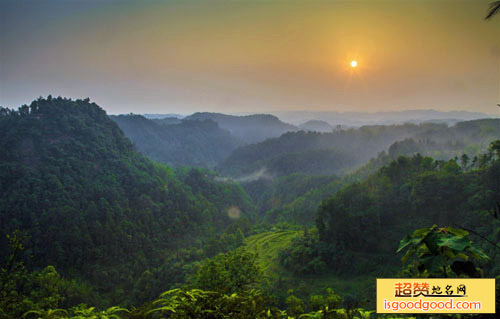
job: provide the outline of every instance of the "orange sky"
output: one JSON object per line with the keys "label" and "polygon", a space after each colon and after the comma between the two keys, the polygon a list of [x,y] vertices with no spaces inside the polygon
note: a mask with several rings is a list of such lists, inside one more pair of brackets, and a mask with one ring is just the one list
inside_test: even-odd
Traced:
{"label": "orange sky", "polygon": [[[0,106],[16,107],[41,95],[61,95],[74,98],[89,97],[111,113],[188,113],[196,111],[245,112],[266,112],[286,110],[379,111],[413,109],[462,110],[478,111],[500,115],[496,103],[500,103],[500,15],[489,21],[483,21],[489,1],[438,1],[382,1],[360,1],[146,1],[142,2],[112,1],[107,3],[96,1],[1,1],[1,81]],[[350,67],[351,60],[359,61],[356,70]]]}

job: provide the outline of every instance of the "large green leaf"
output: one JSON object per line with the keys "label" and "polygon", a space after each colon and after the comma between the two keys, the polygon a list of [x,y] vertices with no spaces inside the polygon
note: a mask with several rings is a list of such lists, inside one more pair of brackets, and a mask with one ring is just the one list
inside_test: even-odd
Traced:
{"label": "large green leaf", "polygon": [[465,230],[461,229],[459,229],[452,227],[448,227],[441,229],[443,230],[454,235],[464,237],[469,235],[469,232]]}
{"label": "large green leaf", "polygon": [[446,247],[447,247],[457,252],[460,252],[465,250],[465,249],[471,245],[471,240],[465,237],[453,236],[446,235],[448,236],[442,236],[437,238],[437,242],[436,243],[439,248]]}
{"label": "large green leaf", "polygon": [[415,246],[412,246],[405,254],[401,259],[401,260],[404,264],[411,256],[412,255],[414,254],[417,249]]}
{"label": "large green leaf", "polygon": [[415,247],[419,246],[427,237],[427,236],[438,226],[434,225],[432,227],[428,228],[424,228],[415,230],[411,236],[407,235],[401,240],[397,251],[398,253],[410,245],[414,246]]}
{"label": "large green leaf", "polygon": [[442,271],[443,267],[447,265],[447,262],[446,257],[439,255],[429,255],[431,256],[426,256],[421,258],[421,261],[429,273],[437,273]]}
{"label": "large green leaf", "polygon": [[440,239],[442,235],[442,233],[438,232],[433,232],[431,233],[430,233],[425,237],[423,241],[431,253],[437,255],[439,254],[439,248],[438,244]]}
{"label": "large green leaf", "polygon": [[487,261],[491,260],[489,256],[487,255],[481,250],[473,246],[471,246],[467,248],[467,252],[470,253],[471,256],[478,260],[483,260]]}
{"label": "large green leaf", "polygon": [[434,230],[436,227],[437,229],[437,225],[433,225],[432,227],[428,228],[424,228],[415,230],[412,235],[412,237],[417,238],[423,238],[428,234]]}
{"label": "large green leaf", "polygon": [[400,241],[399,246],[397,252],[398,253],[402,251],[404,249],[409,245],[412,243],[412,237],[411,237],[408,235],[407,235]]}

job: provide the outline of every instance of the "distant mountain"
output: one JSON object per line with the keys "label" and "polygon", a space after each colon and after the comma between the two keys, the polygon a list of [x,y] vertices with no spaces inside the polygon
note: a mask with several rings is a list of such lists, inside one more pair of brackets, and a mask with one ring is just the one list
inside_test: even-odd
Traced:
{"label": "distant mountain", "polygon": [[234,149],[246,143],[233,136],[227,131],[220,128],[217,123],[211,120],[180,120],[173,118],[169,118],[149,120],[140,115],[120,115],[111,117],[120,127],[128,138],[132,140],[141,153],[158,162],[175,166],[213,167],[228,156]]}
{"label": "distant mountain", "polygon": [[[309,132],[303,131],[287,133],[277,138],[269,139],[263,142],[238,148],[222,163],[218,167],[223,174],[240,177],[258,170],[265,169],[270,176],[283,176],[282,172],[312,174],[316,172],[334,174],[342,174],[348,169],[363,164],[383,150],[399,138],[408,137],[419,131],[419,127],[411,123],[404,126],[366,126],[359,129],[351,129],[335,131],[329,133]],[[312,156],[324,157],[329,152],[329,161],[318,159],[313,161]],[[326,165],[322,167],[311,166],[311,161],[319,165]],[[281,163],[280,168],[276,170],[271,168],[278,168],[274,163]],[[336,161],[333,155],[337,156]],[[305,156],[308,160],[304,161]]]}
{"label": "distant mountain", "polygon": [[168,117],[164,118],[160,118],[150,119],[153,121],[158,124],[163,125],[180,124],[182,121],[182,119],[174,117]]}
{"label": "distant mountain", "polygon": [[330,132],[334,129],[333,128],[328,122],[319,120],[310,120],[298,126],[300,127],[298,128],[309,131],[326,132]]}
{"label": "distant mountain", "polygon": [[275,116],[267,114],[260,114],[241,116],[236,116],[217,113],[196,113],[185,118],[189,120],[206,120],[208,119],[217,122],[220,127],[228,131],[233,135],[248,143],[253,143],[260,142],[268,138],[277,137],[287,132],[300,130],[299,128],[293,125],[288,124],[281,121]]}
{"label": "distant mountain", "polygon": [[[500,136],[500,119],[485,119],[480,120],[461,122],[454,126],[421,124],[423,130],[408,138],[394,142],[384,151],[364,165],[341,178],[330,176],[312,174],[311,167],[318,171],[332,169],[347,165],[336,158],[330,162],[325,159],[326,155],[320,151],[302,151],[310,156],[306,166],[302,164],[299,157],[291,162],[286,160],[297,156],[293,152],[287,155],[278,155],[270,160],[256,161],[262,167],[267,167],[260,170],[260,179],[255,178],[251,179],[244,177],[239,179],[247,192],[258,206],[260,214],[266,217],[268,221],[278,221],[297,222],[307,224],[313,224],[315,220],[315,214],[321,201],[329,197],[343,186],[364,180],[382,167],[403,156],[413,156],[417,154],[434,157],[438,160],[446,161],[458,157],[458,162],[465,171],[482,163],[481,155],[488,147],[491,142]],[[307,175],[299,174],[286,175],[287,170],[307,172]],[[271,165],[277,162],[282,164],[277,167]]]}
{"label": "distant mountain", "polygon": [[162,114],[146,114],[148,113],[142,115],[148,119],[159,119],[170,118],[174,118],[181,119],[185,117],[184,115],[174,113]]}
{"label": "distant mountain", "polygon": [[251,175],[257,172],[264,172],[263,176],[269,178],[283,176],[293,173],[300,173],[312,175],[331,174],[343,174],[365,163],[398,141],[413,140],[394,146],[390,150],[391,154],[411,155],[417,152],[428,154],[440,159],[444,159],[456,156],[460,156],[464,153],[474,155],[487,148],[488,144],[500,136],[500,119],[486,119],[458,123],[450,128],[445,124],[423,123],[418,125],[409,123],[403,125],[375,126],[364,126],[358,129],[335,130],[329,133],[309,132],[304,131],[287,133],[277,138],[269,139],[260,143],[244,146],[237,149],[222,163],[217,167],[222,173],[245,180],[245,176]]}
{"label": "distant mountain", "polygon": [[456,122],[463,121],[487,118],[493,117],[485,113],[462,111],[452,111],[446,112],[429,109],[430,110],[409,110],[401,111],[379,112],[372,113],[364,112],[347,112],[325,111],[291,111],[273,112],[282,120],[294,124],[298,124],[308,120],[318,120],[325,121],[334,126],[338,125],[359,127],[365,125],[384,125],[395,124],[414,123],[416,124],[431,121],[435,122],[437,121],[449,124],[455,124]]}

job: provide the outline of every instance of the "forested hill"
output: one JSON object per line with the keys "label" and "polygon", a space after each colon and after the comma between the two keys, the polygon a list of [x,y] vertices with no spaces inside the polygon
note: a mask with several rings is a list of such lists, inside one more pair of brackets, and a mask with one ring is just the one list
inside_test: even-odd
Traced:
{"label": "forested hill", "polygon": [[260,143],[244,146],[237,149],[225,161],[219,165],[219,169],[222,173],[234,176],[240,176],[263,170],[270,176],[280,176],[292,173],[302,173],[314,175],[323,174],[341,174],[367,162],[381,152],[387,150],[394,142],[407,140],[405,142],[393,146],[391,152],[400,155],[409,155],[419,152],[431,155],[440,159],[447,159],[457,156],[461,156],[464,152],[470,155],[477,155],[486,150],[489,143],[500,136],[500,119],[486,119],[458,123],[450,128],[445,124],[435,124],[431,123],[382,126],[366,126],[356,129],[337,130],[329,133],[309,132],[300,131],[287,133],[277,138],[269,139]]}
{"label": "forested hill", "polygon": [[[498,243],[499,239],[498,227],[500,222],[497,215],[500,208],[500,140],[491,143],[488,152],[480,156],[476,163],[464,161],[461,166],[456,160],[442,161],[417,155],[410,158],[401,157],[380,169],[363,182],[349,185],[345,187],[320,206],[317,216],[317,223],[320,239],[336,251],[336,258],[325,257],[325,261],[335,264],[338,271],[363,272],[373,260],[368,261],[365,254],[382,258],[393,258],[399,238],[410,233],[412,229],[436,225],[450,225],[455,227],[473,230],[473,236],[490,256],[498,258],[493,243]],[[430,271],[441,271],[446,264],[439,256],[425,259],[424,265]],[[487,269],[492,277],[498,271],[498,259],[489,264]],[[353,263],[360,266],[353,268]],[[394,258],[396,266],[398,261]]]}
{"label": "forested hill", "polygon": [[248,143],[253,143],[260,142],[266,139],[279,136],[287,132],[300,130],[296,126],[282,122],[275,116],[267,114],[258,114],[243,116],[236,116],[217,113],[212,113],[205,112],[201,113],[196,113],[185,118],[189,120],[205,120],[209,119],[217,122],[220,127],[228,131],[233,135],[243,140]]}
{"label": "forested hill", "polygon": [[221,129],[213,120],[180,120],[171,118],[150,120],[140,115],[127,115],[111,116],[128,138],[132,140],[140,152],[157,162],[177,166],[213,167],[228,156],[234,149],[245,144],[243,141],[233,136],[228,131]]}
{"label": "forested hill", "polygon": [[31,237],[26,246],[26,263],[35,267],[56,266],[60,272],[89,282],[102,292],[113,293],[115,301],[128,297],[126,291],[132,291],[133,278],[149,268],[162,266],[162,261],[179,248],[189,246],[193,240],[220,231],[233,222],[227,211],[235,206],[242,217],[252,214],[253,207],[245,193],[236,185],[229,183],[217,183],[211,175],[199,170],[174,171],[164,166],[152,162],[137,152],[119,128],[98,105],[86,101],[49,97],[45,99],[41,98],[18,110],[0,109],[0,214],[0,259],[5,260],[7,252],[5,236],[17,229]]}

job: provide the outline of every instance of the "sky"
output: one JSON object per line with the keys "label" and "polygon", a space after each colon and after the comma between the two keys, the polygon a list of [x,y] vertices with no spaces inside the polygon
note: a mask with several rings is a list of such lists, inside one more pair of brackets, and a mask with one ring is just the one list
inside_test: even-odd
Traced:
{"label": "sky", "polygon": [[[272,1],[194,1],[144,1],[0,0],[0,106],[15,108],[41,96],[53,95],[74,98],[89,98],[110,113],[177,113],[186,114],[198,111],[234,113],[243,112],[269,112],[289,110],[360,112],[392,111],[414,109],[461,110],[500,114],[500,47],[500,16],[484,21],[490,0],[430,0]],[[355,69],[349,65],[354,59],[359,64]]]}

